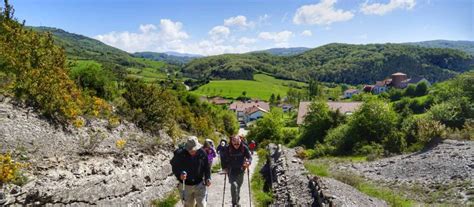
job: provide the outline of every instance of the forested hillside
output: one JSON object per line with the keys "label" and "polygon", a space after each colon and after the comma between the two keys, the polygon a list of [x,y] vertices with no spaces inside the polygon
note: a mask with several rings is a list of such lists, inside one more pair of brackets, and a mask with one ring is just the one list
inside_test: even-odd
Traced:
{"label": "forested hillside", "polygon": [[422,76],[431,81],[440,81],[453,77],[457,74],[474,68],[473,57],[461,51],[451,49],[429,48],[399,44],[380,44],[356,45],[335,43],[316,48],[295,56],[283,57],[263,53],[222,55],[209,57],[193,60],[182,70],[185,75],[195,78],[234,79],[251,79],[254,72],[258,71],[272,74],[278,78],[306,81],[316,79],[320,81],[355,84],[373,83],[374,81],[382,79],[397,71],[403,72],[411,76]]}
{"label": "forested hillside", "polygon": [[144,58],[156,61],[163,61],[169,64],[180,65],[185,64],[189,62],[194,59],[198,58],[199,57],[189,56],[181,56],[171,55],[166,53],[148,52],[135,52],[137,53],[133,53],[133,56],[141,58]]}
{"label": "forested hillside", "polygon": [[455,49],[463,51],[472,55],[474,55],[474,41],[459,41],[439,40],[432,40],[430,41],[425,41],[419,42],[407,43],[407,44],[420,46],[430,48],[446,48]]}
{"label": "forested hillside", "polygon": [[252,53],[268,53],[273,55],[282,56],[288,56],[297,55],[302,53],[311,49],[312,48],[302,47],[293,47],[291,48],[273,48],[265,50],[259,51],[249,52]]}

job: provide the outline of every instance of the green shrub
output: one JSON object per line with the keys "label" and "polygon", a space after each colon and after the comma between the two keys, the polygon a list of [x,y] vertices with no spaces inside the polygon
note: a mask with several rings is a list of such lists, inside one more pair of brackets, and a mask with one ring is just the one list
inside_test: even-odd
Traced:
{"label": "green shrub", "polygon": [[180,201],[179,194],[175,191],[171,193],[166,197],[162,200],[156,200],[152,201],[152,205],[156,207],[173,207]]}
{"label": "green shrub", "polygon": [[[273,200],[273,197],[271,192],[265,192],[264,190],[265,180],[261,173],[256,172],[252,176],[251,183],[252,195],[258,207],[262,207],[269,206]],[[256,169],[261,169],[265,163],[266,162],[266,158],[268,154],[266,150],[264,149],[260,149],[257,151],[258,157],[259,155],[259,160],[257,164]]]}
{"label": "green shrub", "polygon": [[384,147],[380,144],[376,143],[373,142],[369,144],[362,142],[358,143],[357,143],[354,148],[355,148],[354,152],[358,155],[370,155],[375,157],[379,157],[383,155],[384,151]]}

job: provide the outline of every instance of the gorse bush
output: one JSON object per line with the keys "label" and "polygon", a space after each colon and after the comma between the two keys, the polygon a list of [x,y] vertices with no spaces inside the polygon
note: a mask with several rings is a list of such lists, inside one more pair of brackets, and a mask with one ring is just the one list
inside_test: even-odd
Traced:
{"label": "gorse bush", "polygon": [[0,14],[0,72],[4,74],[8,79],[8,87],[15,96],[30,106],[34,107],[46,116],[62,123],[77,121],[77,117],[87,113],[93,115],[105,114],[106,109],[110,108],[107,103],[98,98],[83,94],[79,87],[69,78],[65,54],[63,49],[55,45],[52,35],[39,33],[33,31],[25,28],[23,24],[18,23],[13,17],[13,8],[5,0],[5,6]]}
{"label": "gorse bush", "polygon": [[25,183],[25,178],[22,174],[21,170],[27,167],[27,164],[14,161],[12,158],[10,153],[5,153],[7,154],[0,154],[0,187],[6,184],[12,183],[16,184],[20,184]]}
{"label": "gorse bush", "polygon": [[8,74],[15,75],[13,91],[16,96],[24,100],[29,104],[38,108],[46,115],[58,119],[63,119],[72,120],[82,114],[82,109],[85,103],[81,92],[67,75],[64,51],[59,47],[54,44],[52,36],[37,33],[26,29],[12,18],[12,11],[7,9],[10,6],[7,6],[0,15],[0,38],[1,70]]}

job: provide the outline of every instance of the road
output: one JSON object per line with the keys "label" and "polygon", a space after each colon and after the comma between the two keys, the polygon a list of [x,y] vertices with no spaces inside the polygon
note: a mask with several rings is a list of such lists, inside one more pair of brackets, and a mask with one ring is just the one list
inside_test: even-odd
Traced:
{"label": "road", "polygon": [[[212,185],[208,189],[208,207],[218,207],[222,206],[222,202],[224,185],[224,175],[219,173],[212,173]],[[249,193],[247,174],[245,176],[244,182],[241,188],[241,196],[240,203],[242,207],[246,207],[250,206]],[[225,201],[224,206],[227,207],[231,206],[231,201],[230,186],[227,179],[225,186],[226,186],[225,193]],[[255,171],[256,165],[258,161],[258,156],[255,154],[253,157],[252,165],[250,167],[250,178]],[[182,207],[182,203],[178,203],[175,207]],[[254,206],[254,202],[252,202],[252,206]]]}

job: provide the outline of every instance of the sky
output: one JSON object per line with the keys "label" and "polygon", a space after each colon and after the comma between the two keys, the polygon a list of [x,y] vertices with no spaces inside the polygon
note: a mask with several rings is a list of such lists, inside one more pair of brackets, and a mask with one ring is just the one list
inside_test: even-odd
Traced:
{"label": "sky", "polygon": [[241,53],[278,47],[315,47],[334,42],[355,44],[412,42],[438,39],[455,40],[474,40],[474,1],[470,0],[171,0],[167,1],[157,0],[9,0],[14,7],[16,17],[20,20],[25,20],[27,25],[56,27],[70,32],[84,35],[129,52],[149,51],[158,52],[172,51],[191,54],[212,55],[227,53]]}

